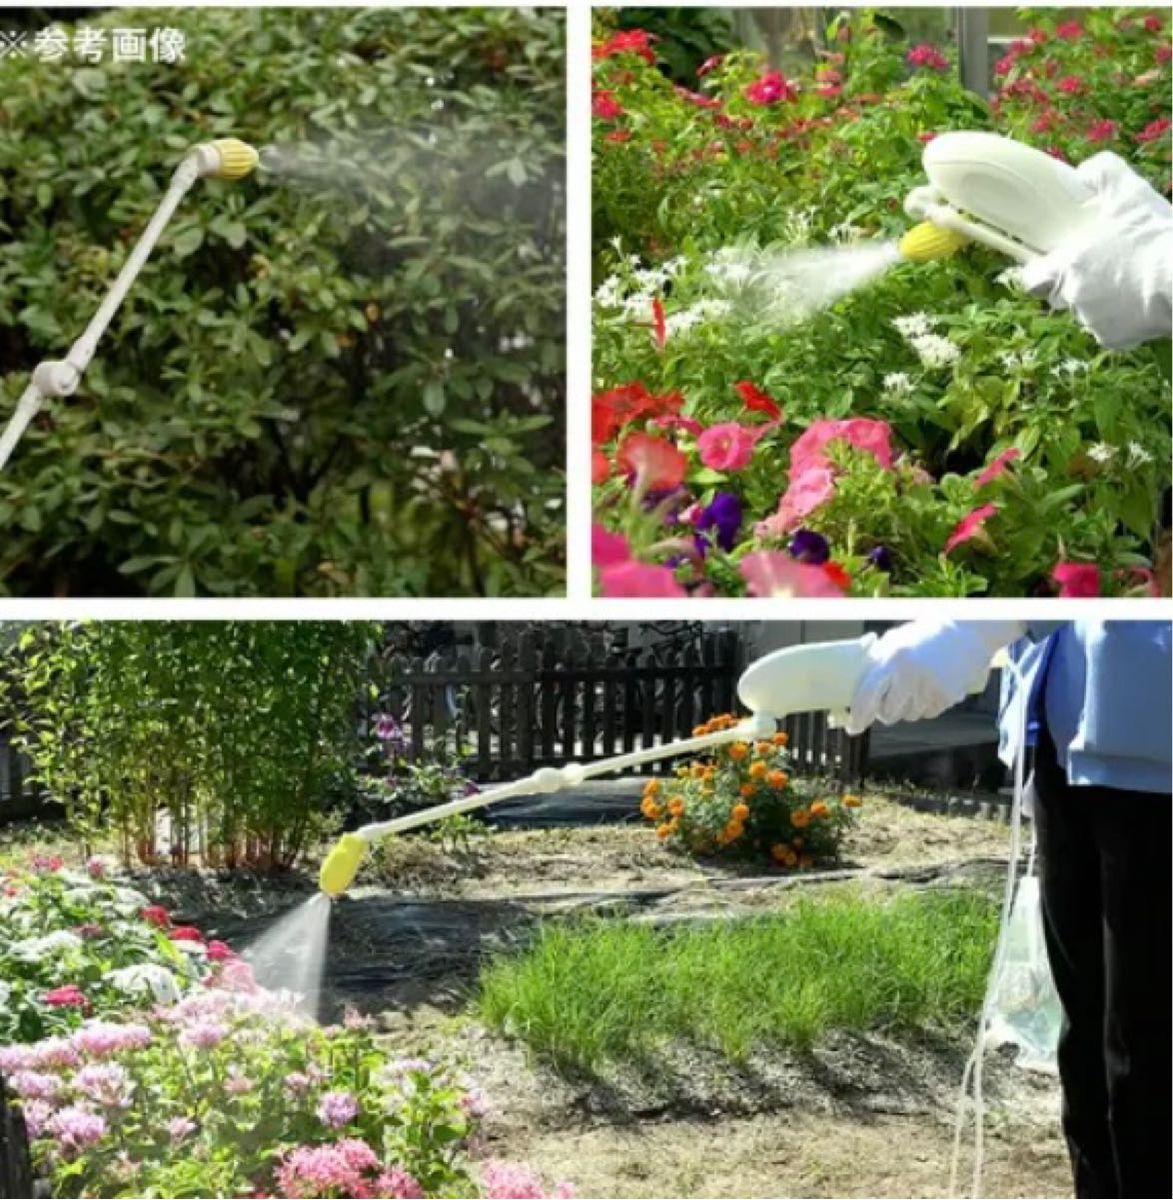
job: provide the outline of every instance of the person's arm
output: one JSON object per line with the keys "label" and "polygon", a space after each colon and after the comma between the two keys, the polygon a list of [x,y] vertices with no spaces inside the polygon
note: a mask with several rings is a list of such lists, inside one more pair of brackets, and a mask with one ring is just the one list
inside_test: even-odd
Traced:
{"label": "person's arm", "polygon": [[1075,170],[1098,196],[1100,219],[1088,230],[1053,251],[1028,262],[1021,271],[1025,288],[1058,309],[1069,309],[1103,346],[1121,350],[1160,338],[1169,338],[1173,321],[1173,207],[1122,159],[1110,152],[1102,152],[1080,164]]}

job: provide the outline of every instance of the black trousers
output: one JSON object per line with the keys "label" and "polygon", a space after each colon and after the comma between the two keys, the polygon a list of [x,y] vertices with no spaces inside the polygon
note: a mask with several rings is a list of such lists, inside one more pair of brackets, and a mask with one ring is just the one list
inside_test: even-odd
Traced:
{"label": "black trousers", "polygon": [[1049,736],[1042,732],[1036,754],[1034,782],[1043,917],[1047,948],[1065,1018],[1057,1053],[1063,1093],[1063,1128],[1072,1161],[1077,1197],[1163,1198],[1171,1196],[1171,1126],[1173,987],[1171,980],[1170,840],[1173,833],[1173,799],[1168,795],[1069,785]]}

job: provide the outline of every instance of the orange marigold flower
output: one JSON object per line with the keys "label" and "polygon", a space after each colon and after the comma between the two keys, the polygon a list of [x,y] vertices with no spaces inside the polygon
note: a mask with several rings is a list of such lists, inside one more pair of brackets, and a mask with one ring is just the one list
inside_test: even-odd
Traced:
{"label": "orange marigold flower", "polygon": [[762,779],[766,775],[769,768],[765,762],[758,760],[751,764],[748,772],[751,779],[758,780]]}
{"label": "orange marigold flower", "polygon": [[743,742],[733,742],[729,748],[729,755],[735,761],[741,761],[745,759],[749,752],[749,748],[747,744]]}
{"label": "orange marigold flower", "polygon": [[685,804],[682,797],[677,796],[670,799],[668,805],[668,811],[673,817],[678,818],[682,816],[685,810]]}
{"label": "orange marigold flower", "polygon": [[820,818],[829,815],[830,809],[825,801],[817,801],[810,806],[810,813],[812,817]]}
{"label": "orange marigold flower", "polygon": [[756,794],[757,788],[751,783],[747,783],[740,786],[739,792],[743,799],[747,799],[752,797]]}
{"label": "orange marigold flower", "polygon": [[750,810],[748,806],[742,803],[734,806],[731,811],[731,816],[734,821],[743,822],[750,816]]}
{"label": "orange marigold flower", "polygon": [[656,820],[661,816],[663,809],[649,797],[641,805],[641,811],[645,818],[652,820]]}
{"label": "orange marigold flower", "polygon": [[777,747],[785,747],[788,743],[788,734],[784,732],[777,732],[772,738],[773,745]]}
{"label": "orange marigold flower", "polygon": [[770,847],[770,856],[777,862],[784,863],[788,854],[791,853],[790,848],[783,844],[776,844]]}
{"label": "orange marigold flower", "polygon": [[643,789],[644,796],[655,796],[661,789],[661,781],[654,778],[645,782]]}
{"label": "orange marigold flower", "polygon": [[668,838],[673,831],[669,824],[662,824],[656,827],[656,836],[662,840]]}
{"label": "orange marigold flower", "polygon": [[755,745],[755,752],[760,755],[768,755],[772,749],[772,744],[768,741],[758,741]]}
{"label": "orange marigold flower", "polygon": [[845,794],[842,801],[845,807],[852,808],[858,808],[862,806],[862,800],[859,796],[852,794]]}
{"label": "orange marigold flower", "polygon": [[773,769],[768,772],[766,776],[766,781],[770,787],[777,789],[785,788],[789,782],[789,778],[785,772],[778,769]]}
{"label": "orange marigold flower", "polygon": [[693,736],[697,737],[707,735],[710,731],[710,723],[704,723],[694,727],[692,731]]}
{"label": "orange marigold flower", "polygon": [[792,812],[790,818],[791,824],[796,828],[805,828],[810,822],[810,813],[804,808],[800,808]]}
{"label": "orange marigold flower", "polygon": [[744,826],[740,822],[732,821],[725,827],[730,841],[736,840],[742,836],[744,832]]}

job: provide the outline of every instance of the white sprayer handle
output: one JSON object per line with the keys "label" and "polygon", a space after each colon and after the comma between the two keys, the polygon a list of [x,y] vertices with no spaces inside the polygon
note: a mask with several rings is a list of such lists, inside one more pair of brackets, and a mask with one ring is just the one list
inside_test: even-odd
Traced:
{"label": "white sprayer handle", "polygon": [[28,425],[36,415],[44,401],[44,395],[39,387],[34,383],[28,386],[18,401],[17,406],[0,436],[0,471],[2,471]]}
{"label": "white sprayer handle", "polygon": [[402,832],[454,816],[476,810],[506,799],[538,793],[552,793],[581,784],[585,779],[624,770],[663,758],[693,753],[738,740],[752,740],[766,736],[774,731],[775,723],[772,718],[757,714],[731,728],[607,758],[588,764],[571,763],[561,768],[542,768],[521,779],[387,821],[366,825],[357,830],[356,835],[367,841]]}

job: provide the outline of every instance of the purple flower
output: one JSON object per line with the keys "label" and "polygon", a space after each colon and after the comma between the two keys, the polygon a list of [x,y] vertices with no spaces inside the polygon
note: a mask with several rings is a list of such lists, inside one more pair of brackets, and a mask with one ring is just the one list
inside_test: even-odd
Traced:
{"label": "purple flower", "polygon": [[134,1086],[125,1068],[115,1063],[89,1065],[81,1069],[73,1079],[74,1086],[87,1099],[103,1108],[126,1108],[130,1106]]}
{"label": "purple flower", "polygon": [[359,1106],[356,1097],[349,1093],[336,1091],[326,1093],[321,1097],[317,1111],[319,1119],[328,1127],[337,1129],[346,1126],[358,1116]]}
{"label": "purple flower", "polygon": [[742,506],[735,493],[717,492],[710,503],[702,509],[696,518],[694,526],[698,533],[703,535],[713,530],[713,538],[698,538],[698,547],[701,551],[713,542],[727,552],[733,550],[742,520]]}
{"label": "purple flower", "polygon": [[822,565],[830,560],[830,548],[826,539],[816,532],[808,529],[799,529],[795,534],[789,546],[789,553],[795,560],[811,565]]}
{"label": "purple flower", "polygon": [[890,549],[882,544],[873,548],[867,556],[868,563],[877,569],[885,573],[891,573],[893,569],[893,559]]}
{"label": "purple flower", "polygon": [[55,1100],[61,1090],[62,1080],[56,1075],[32,1071],[20,1071],[11,1077],[10,1084],[14,1093],[23,1100],[35,1099],[49,1101]]}
{"label": "purple flower", "polygon": [[393,1197],[399,1200],[423,1200],[426,1194],[419,1182],[409,1173],[400,1166],[392,1166],[389,1170],[383,1173],[377,1181],[379,1195]]}
{"label": "purple flower", "polygon": [[386,743],[391,748],[400,748],[406,745],[406,738],[401,727],[395,719],[388,714],[381,714],[377,719],[374,732],[377,739]]}
{"label": "purple flower", "polygon": [[173,1146],[181,1143],[191,1134],[196,1131],[197,1125],[194,1121],[186,1117],[176,1117],[166,1122],[165,1126]]}
{"label": "purple flower", "polygon": [[211,1049],[218,1045],[228,1037],[229,1031],[225,1025],[209,1020],[200,1020],[181,1033],[178,1040],[181,1044],[204,1050]]}
{"label": "purple flower", "polygon": [[45,1123],[45,1130],[58,1140],[62,1156],[68,1159],[75,1157],[102,1139],[108,1127],[104,1118],[81,1106],[76,1105],[61,1109]]}
{"label": "purple flower", "polygon": [[252,1080],[239,1072],[237,1068],[231,1066],[223,1087],[230,1095],[242,1095],[250,1092],[256,1087]]}
{"label": "purple flower", "polygon": [[91,1058],[102,1058],[124,1050],[144,1048],[152,1042],[152,1034],[147,1026],[139,1024],[120,1025],[115,1023],[94,1021],[84,1026],[73,1035],[73,1043],[76,1048]]}
{"label": "purple flower", "polygon": [[285,1076],[284,1081],[285,1086],[294,1096],[304,1094],[309,1088],[311,1083],[309,1076],[301,1072],[292,1072]]}

